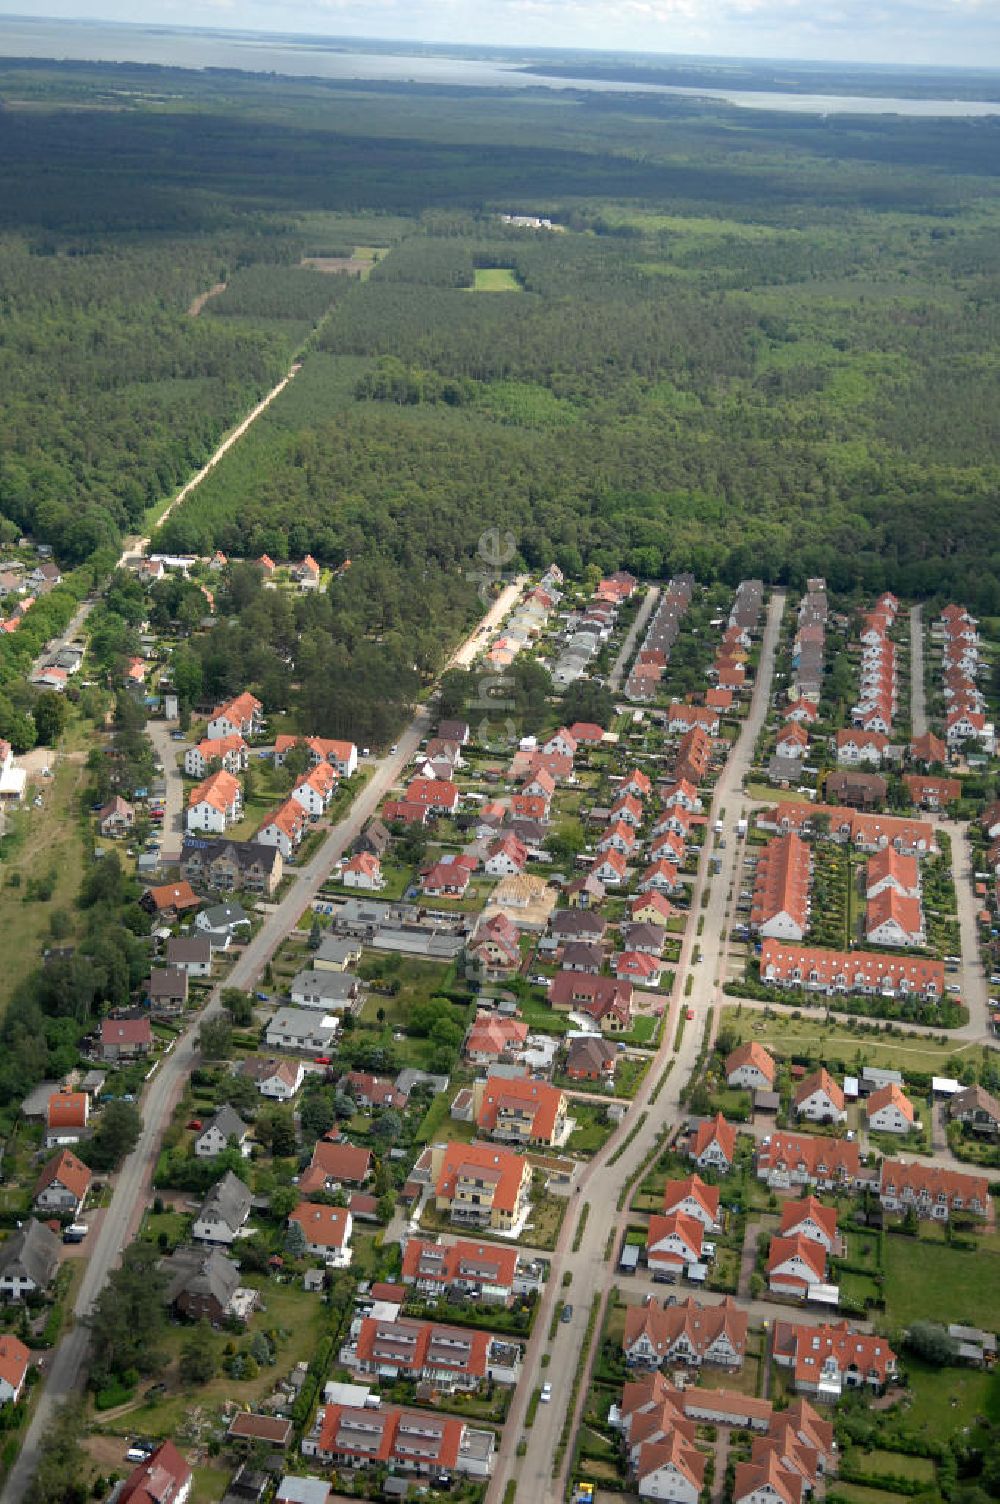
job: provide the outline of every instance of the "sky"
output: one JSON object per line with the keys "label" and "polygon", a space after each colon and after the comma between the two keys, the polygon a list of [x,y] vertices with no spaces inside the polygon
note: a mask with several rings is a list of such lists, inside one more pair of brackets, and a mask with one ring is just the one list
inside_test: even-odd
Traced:
{"label": "sky", "polygon": [[[918,65],[1000,67],[1000,0],[137,0],[41,0],[37,12],[62,19],[88,19],[452,43],[564,47]],[[25,14],[30,7],[8,0],[7,11]]]}

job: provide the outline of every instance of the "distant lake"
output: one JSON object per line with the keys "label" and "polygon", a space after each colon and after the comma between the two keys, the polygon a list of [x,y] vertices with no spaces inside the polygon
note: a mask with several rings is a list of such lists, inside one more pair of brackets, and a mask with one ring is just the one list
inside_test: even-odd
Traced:
{"label": "distant lake", "polygon": [[354,52],[336,40],[272,37],[257,33],[195,31],[153,26],[0,18],[0,56],[100,62],[136,62],[191,69],[216,68],[347,81],[369,80],[473,88],[592,90],[601,92],[666,94],[718,100],[738,107],[813,114],[850,114],[969,118],[1000,115],[1000,103],[988,101],[805,94],[554,77],[520,70],[516,64],[424,52]]}

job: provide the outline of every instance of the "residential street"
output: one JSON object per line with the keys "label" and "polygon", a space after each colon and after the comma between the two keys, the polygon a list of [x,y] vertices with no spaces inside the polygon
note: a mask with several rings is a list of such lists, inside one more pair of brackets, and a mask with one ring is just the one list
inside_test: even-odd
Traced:
{"label": "residential street", "polygon": [[916,604],[910,608],[910,708],[911,736],[914,740],[925,734],[928,728],[926,713],[925,677],[923,645],[922,605]]}
{"label": "residential street", "polygon": [[156,758],[162,765],[165,788],[164,816],[159,837],[163,854],[180,855],[183,836],[184,792],[182,770],[177,760],[178,754],[188,743],[181,743],[172,739],[171,732],[176,729],[177,721],[149,720],[146,729],[155,752]]}
{"label": "residential street", "polygon": [[660,596],[660,587],[652,586],[647,590],[646,595],[624,640],[608,681],[612,691],[616,692],[620,690],[623,679],[640,634],[644,632],[650,616]]}
{"label": "residential street", "polygon": [[[715,961],[721,950],[728,890],[733,876],[736,842],[730,840],[722,856],[722,872],[710,882],[708,908],[701,909],[701,896],[709,877],[709,854],[715,839],[708,835],[692,894],[691,913],[676,974],[673,1003],[665,1023],[660,1048],[628,1115],[599,1154],[582,1171],[565,1218],[526,1354],[521,1377],[502,1436],[486,1504],[500,1504],[509,1477],[517,1479],[518,1495],[536,1504],[553,1504],[564,1496],[566,1477],[552,1478],[552,1461],[570,1405],[574,1376],[589,1371],[589,1352],[584,1352],[584,1341],[593,1295],[607,1295],[614,1266],[605,1262],[605,1247],[613,1227],[612,1262],[616,1256],[629,1212],[613,1212],[620,1192],[650,1154],[664,1125],[677,1122],[682,1113],[679,1096],[698,1055],[709,1009],[718,1001]],[[715,818],[724,818],[730,828],[740,813],[742,784],[768,707],[784,594],[777,591],[771,599],[751,709],[719,780],[707,816],[709,831]],[[552,1402],[538,1407],[531,1430],[523,1428],[530,1395],[544,1381],[552,1384]],[[555,1339],[549,1343],[549,1325],[559,1298],[573,1303],[572,1320],[557,1325]],[[673,1043],[681,1007],[694,1009],[694,1019],[686,1024],[679,1051],[674,1056]],[[645,1111],[649,1114],[616,1164],[608,1160]],[[696,940],[708,960],[691,966],[698,916],[705,914],[704,934]],[[573,1236],[583,1205],[591,1207],[577,1252],[572,1249]],[[671,1059],[673,1066],[653,1108],[648,1108],[651,1094]],[[694,976],[691,997],[684,998],[685,977]],[[524,1458],[515,1455],[522,1436],[528,1443]],[[581,1383],[577,1405],[582,1406],[587,1385]],[[549,1350],[550,1365],[542,1370],[540,1359]],[[565,1271],[572,1276],[568,1290],[562,1284]]]}
{"label": "residential street", "polygon": [[[118,1173],[111,1202],[96,1233],[73,1312],[75,1322],[50,1356],[47,1381],[2,1496],[3,1504],[18,1504],[24,1497],[36,1465],[39,1445],[50,1423],[53,1408],[85,1383],[87,1332],[80,1324],[141,1221],[163,1132],[196,1059],[195,1038],[200,1022],[221,1010],[219,985],[202,1011],[161,1062],[144,1095],[142,1105],[144,1124],[139,1142]],[[342,821],[332,829],[314,858],[297,872],[297,880],[270,913],[225,980],[225,985],[252,990],[272,954],[313,900],[338,859],[349,848],[432,727],[432,713],[422,707],[398,740],[396,752],[376,763],[370,779]],[[504,589],[450,662],[469,663],[478,649],[477,639],[484,626],[494,627],[511,608],[525,587],[523,576]]]}

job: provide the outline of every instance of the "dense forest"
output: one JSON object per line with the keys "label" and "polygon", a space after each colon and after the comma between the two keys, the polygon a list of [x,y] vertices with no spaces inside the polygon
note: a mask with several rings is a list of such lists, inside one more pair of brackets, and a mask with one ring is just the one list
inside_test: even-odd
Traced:
{"label": "dense forest", "polygon": [[[122,538],[161,508],[235,418],[300,356],[301,374],[157,537],[169,548],[352,562],[325,596],[265,630],[261,601],[244,602],[197,655],[205,694],[250,681],[275,705],[295,682],[304,721],[380,740],[475,610],[475,549],[486,528],[512,530],[523,565],[630,567],[653,576],[688,567],[707,581],[758,573],[796,586],[808,573],[825,573],[834,587],[959,595],[984,614],[1000,613],[998,190],[1000,128],[995,121],[782,116],[660,96],[480,92],[115,66],[0,64],[0,391],[0,538],[28,530],[77,570],[30,629],[0,644],[0,683],[16,677],[43,635],[111,565]],[[303,268],[303,258],[348,256],[359,246],[378,253],[366,280]],[[502,226],[499,210],[546,213],[561,229],[542,234]],[[511,291],[477,292],[493,268]]]}
{"label": "dense forest", "polygon": [[[190,472],[234,414],[266,385],[334,302],[306,374],[247,444],[168,526],[166,543],[373,559],[376,581],[415,566],[455,572],[486,524],[513,525],[526,563],[547,556],[736,577],[747,562],[794,581],[809,569],[919,591],[974,589],[979,607],[993,610],[996,582],[979,565],[996,552],[997,349],[994,182],[981,175],[999,134],[991,122],[755,120],[668,100],[595,96],[546,102],[547,134],[529,139],[539,103],[484,95],[471,130],[465,103],[419,91],[216,80],[154,69],[17,68],[0,77],[5,98],[0,289],[7,375],[0,383],[7,444],[0,464],[0,513],[77,563],[116,542]],[[394,247],[364,285],[296,268],[303,253],[340,254],[361,238]],[[501,230],[483,208],[503,204],[516,174],[523,207],[543,207],[568,229],[558,236]],[[393,624],[380,595],[346,585],[364,635]],[[469,296],[477,266],[512,269],[521,295]],[[72,107],[112,93],[129,105],[91,115]],[[229,285],[193,319],[190,300],[218,280]],[[62,103],[39,113],[17,109],[17,99]]]}

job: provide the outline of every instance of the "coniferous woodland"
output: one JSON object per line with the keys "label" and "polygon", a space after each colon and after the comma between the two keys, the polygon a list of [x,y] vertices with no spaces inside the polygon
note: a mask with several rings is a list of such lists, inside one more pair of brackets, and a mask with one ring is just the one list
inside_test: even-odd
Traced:
{"label": "coniferous woodland", "polygon": [[[559,563],[570,575],[625,566],[652,578],[690,568],[706,585],[754,574],[795,587],[817,573],[835,590],[960,599],[983,619],[1000,615],[999,125],[992,121],[782,116],[655,96],[514,94],[7,61],[0,70],[0,544],[26,534],[53,547],[65,578],[0,645],[0,736],[24,723],[27,665],[90,590],[105,593],[93,623],[94,663],[110,666],[132,649],[149,610],[178,625],[174,678],[189,705],[245,688],[319,733],[384,744],[479,607],[477,545],[488,528],[514,535],[513,567]],[[92,939],[17,1001],[5,1017],[0,1096],[6,1103],[70,1049],[90,1008],[126,994],[140,961],[132,930],[105,922],[129,903],[129,880],[108,862],[81,899]],[[152,595],[113,570],[124,536],[143,532],[239,418],[296,362],[302,367],[281,396],[154,538],[164,548],[242,558],[314,556],[333,577],[323,593],[264,592],[253,566],[236,566],[218,583],[215,629],[201,634],[198,590],[167,582]],[[371,275],[333,275],[304,263],[362,253]],[[512,211],[551,217],[558,231],[514,230],[498,217]]]}

